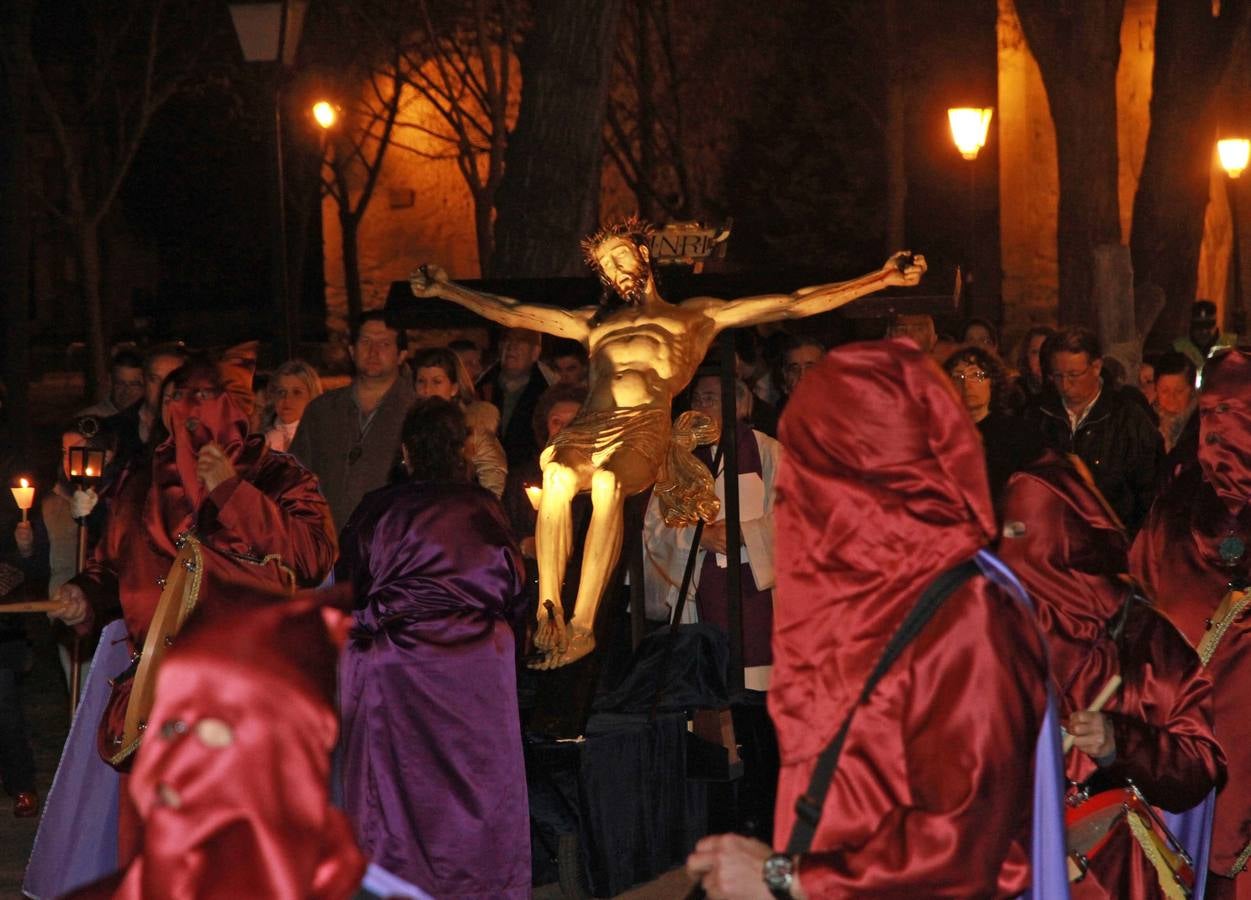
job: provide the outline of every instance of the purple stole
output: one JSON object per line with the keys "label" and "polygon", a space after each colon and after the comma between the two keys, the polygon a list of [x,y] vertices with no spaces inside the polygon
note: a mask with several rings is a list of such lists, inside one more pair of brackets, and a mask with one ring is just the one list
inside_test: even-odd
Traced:
{"label": "purple stole", "polygon": [[[771,665],[772,603],[772,590],[758,590],[749,563],[745,560],[741,564],[740,582],[742,589],[743,663],[746,667]],[[726,569],[717,565],[716,554],[706,551],[701,567],[695,599],[700,620],[728,632],[728,601],[726,591]],[[737,430],[739,475],[755,473],[764,480],[759,448],[753,431],[747,423],[740,423]],[[711,469],[712,455],[710,446],[700,446],[694,453]]]}

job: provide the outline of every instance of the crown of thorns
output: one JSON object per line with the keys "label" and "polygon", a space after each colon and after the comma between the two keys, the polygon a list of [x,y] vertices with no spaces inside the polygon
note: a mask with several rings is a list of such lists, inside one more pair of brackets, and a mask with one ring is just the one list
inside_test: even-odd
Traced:
{"label": "crown of thorns", "polygon": [[649,222],[634,215],[625,220],[607,225],[583,240],[581,244],[587,264],[594,270],[599,270],[599,265],[595,255],[596,249],[608,239],[617,238],[628,240],[638,246],[647,245],[655,231],[655,227]]}

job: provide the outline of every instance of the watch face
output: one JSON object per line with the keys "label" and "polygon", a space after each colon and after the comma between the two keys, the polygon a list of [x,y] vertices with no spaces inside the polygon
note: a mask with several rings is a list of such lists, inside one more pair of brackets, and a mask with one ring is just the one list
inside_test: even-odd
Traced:
{"label": "watch face", "polygon": [[793,863],[789,856],[782,854],[774,854],[767,859],[764,864],[764,880],[771,891],[784,891],[788,892],[793,878]]}

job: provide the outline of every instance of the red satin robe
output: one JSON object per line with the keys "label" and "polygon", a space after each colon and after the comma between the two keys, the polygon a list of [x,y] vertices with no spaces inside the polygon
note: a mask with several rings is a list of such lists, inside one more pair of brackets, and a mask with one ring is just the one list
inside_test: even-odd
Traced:
{"label": "red satin robe", "polygon": [[[1245,583],[1251,573],[1251,395],[1251,354],[1232,350],[1207,362],[1198,403],[1200,438],[1197,462],[1179,474],[1167,491],[1158,498],[1130,555],[1134,573],[1153,591],[1159,605],[1194,644],[1203,639],[1209,620],[1231,583]],[[1207,667],[1214,686],[1214,725],[1228,759],[1228,782],[1217,798],[1210,861],[1209,896],[1251,898],[1251,875],[1245,871],[1251,855],[1251,715],[1251,615],[1244,611],[1226,631]]]}
{"label": "red satin robe", "polygon": [[[1063,718],[1089,707],[1111,676],[1121,674],[1122,686],[1103,710],[1113,724],[1117,758],[1100,773],[1100,787],[1121,786],[1130,777],[1153,805],[1177,813],[1198,804],[1224,777],[1224,755],[1212,732],[1212,686],[1196,653],[1166,618],[1140,600],[1129,599],[1130,588],[1119,576],[1127,568],[1126,537],[1112,513],[1069,464],[1052,455],[1011,478],[1004,499],[1005,534],[999,556],[1013,568],[1033,598],[1048,645],[1052,680]],[[1113,840],[1093,858],[1086,877],[1072,886],[1073,898],[1164,897],[1156,871],[1126,825],[1113,832]],[[1066,757],[1066,778],[1079,785],[1100,771],[1094,760],[1074,747]],[[1124,613],[1119,640],[1109,633]]]}
{"label": "red satin robe", "polygon": [[[781,426],[782,457],[775,512],[778,584],[775,600],[772,679],[769,701],[782,757],[774,844],[783,849],[793,826],[795,799],[806,790],[817,756],[834,735],[888,640],[930,580],[991,542],[995,527],[980,439],[946,379],[919,351],[900,341],[840,347],[806,375],[788,403]],[[801,883],[810,897],[909,896],[987,897],[1016,895],[1028,887],[1034,748],[1045,710],[1045,664],[1041,640],[1027,611],[979,575],[955,592],[885,676],[867,706],[860,708],[846,742],[810,852],[800,860]]]}
{"label": "red satin robe", "polygon": [[73,895],[76,900],[107,897],[115,900],[265,897],[277,900],[344,900],[355,895],[365,864],[344,813],[329,804],[330,755],[335,743],[334,674],[338,651],[322,616],[345,617],[319,608],[326,595],[269,598],[256,593],[234,592],[190,621],[162,666],[151,732],[124,789],[139,816],[138,855],[118,874]]}

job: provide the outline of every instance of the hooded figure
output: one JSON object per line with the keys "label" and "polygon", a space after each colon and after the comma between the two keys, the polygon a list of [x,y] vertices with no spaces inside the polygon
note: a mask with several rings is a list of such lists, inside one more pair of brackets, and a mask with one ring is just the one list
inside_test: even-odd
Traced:
{"label": "hooded figure", "polygon": [[[948,382],[924,354],[898,341],[847,346],[830,354],[804,377],[792,396],[780,427],[783,454],[776,506],[777,585],[769,708],[777,728],[781,763],[774,846],[784,846],[795,821],[794,802],[807,788],[817,757],[837,731],[888,641],[926,587],[942,572],[968,559],[991,542],[996,527],[978,433]],[[889,670],[851,725],[812,846],[799,865],[801,887],[810,897],[879,894],[929,896],[1013,896],[1028,888],[1034,749],[1046,709],[1044,650],[1027,610],[991,581],[977,575],[958,588]]]}
{"label": "hooded figure", "polygon": [[[1049,650],[1052,683],[1064,719],[1088,709],[1108,680],[1118,673],[1123,679],[1120,689],[1104,707],[1097,725],[1097,733],[1112,745],[1098,760],[1075,745],[1066,756],[1066,776],[1073,787],[1090,782],[1090,793],[1123,786],[1130,778],[1150,802],[1162,810],[1178,814],[1197,806],[1224,778],[1224,754],[1213,735],[1211,685],[1198,656],[1173,625],[1136,593],[1124,575],[1128,567],[1127,542],[1123,527],[1101,496],[1069,462],[1051,454],[1011,478],[1004,499],[1005,529],[999,555],[1013,568],[1032,595]],[[1115,830],[1112,842],[1092,858],[1087,876],[1072,886],[1074,898],[1165,897],[1157,871],[1125,822]]]}
{"label": "hooded figure", "polygon": [[[119,475],[104,534],[86,568],[57,593],[63,604],[86,603],[86,617],[73,623],[82,633],[115,616],[119,603],[132,651],[141,648],[175,557],[180,536],[191,532],[200,543],[204,562],[190,598],[197,608],[243,588],[282,593],[319,584],[330,571],[336,547],[327,509],[315,476],[289,455],[268,452],[263,437],[248,434],[247,420],[231,398],[227,379],[207,360],[191,360],[171,376],[173,393],[164,410],[169,436],[155,448],[151,460],[138,461]],[[120,734],[132,681],[118,678],[101,723],[102,756],[120,751],[111,735]],[[133,824],[123,801],[119,853],[123,865],[134,855]]]}
{"label": "hooded figure", "polygon": [[1246,587],[1251,570],[1251,373],[1251,353],[1230,351],[1211,357],[1204,368],[1199,399],[1199,445],[1197,462],[1182,470],[1156,503],[1133,548],[1131,562],[1134,572],[1153,592],[1159,606],[1201,651],[1214,686],[1214,726],[1228,758],[1228,783],[1217,798],[1210,863],[1209,897],[1251,897],[1251,876],[1245,873],[1251,854],[1251,715],[1251,620],[1246,599],[1217,614],[1225,598]]}
{"label": "hooded figure", "polygon": [[[344,813],[329,804],[330,758],[337,732],[333,675],[345,626],[343,614],[324,605],[332,596],[311,593],[296,597],[240,588],[221,598],[190,621],[161,668],[151,738],[125,787],[139,818],[140,851],[121,872],[71,895],[77,900],[105,897],[124,900],[152,897],[256,897],[343,900],[355,896],[366,865]],[[342,590],[333,599],[348,599]]]}

